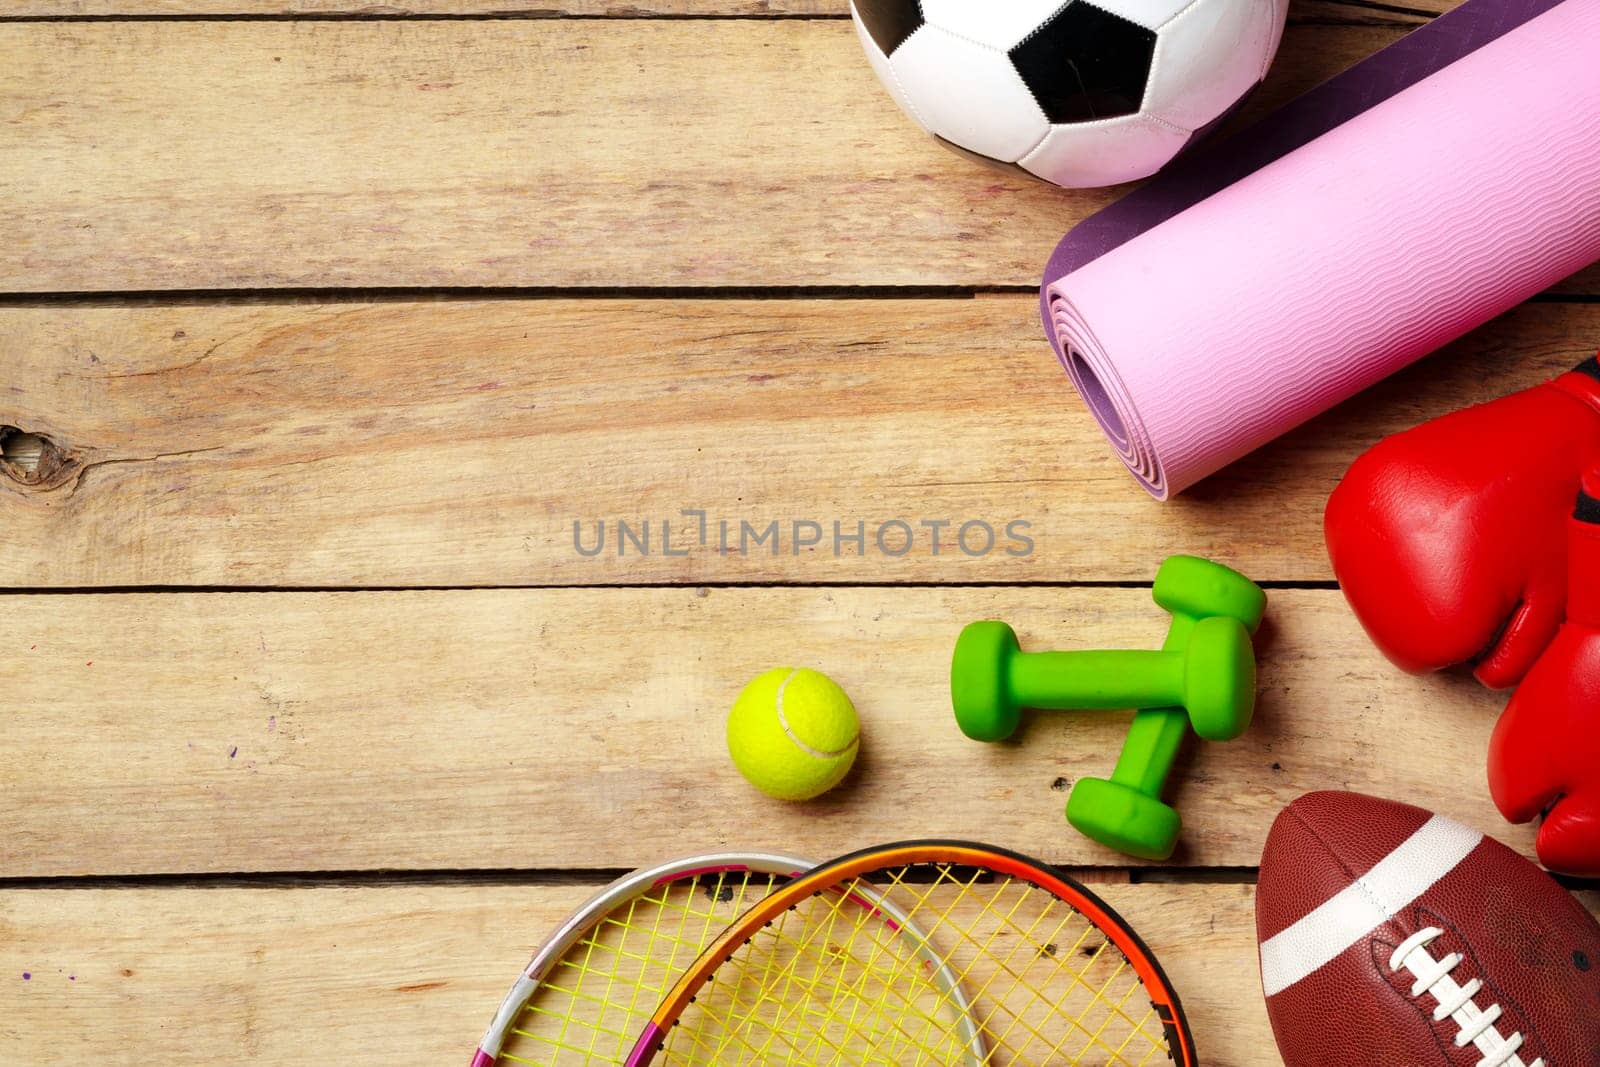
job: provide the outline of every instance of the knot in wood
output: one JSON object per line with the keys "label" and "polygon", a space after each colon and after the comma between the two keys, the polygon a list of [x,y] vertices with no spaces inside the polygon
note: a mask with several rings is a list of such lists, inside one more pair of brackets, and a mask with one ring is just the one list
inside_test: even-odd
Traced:
{"label": "knot in wood", "polygon": [[60,447],[48,436],[24,430],[15,426],[0,426],[0,476],[23,487],[44,491],[52,490],[70,482],[83,465],[79,459]]}

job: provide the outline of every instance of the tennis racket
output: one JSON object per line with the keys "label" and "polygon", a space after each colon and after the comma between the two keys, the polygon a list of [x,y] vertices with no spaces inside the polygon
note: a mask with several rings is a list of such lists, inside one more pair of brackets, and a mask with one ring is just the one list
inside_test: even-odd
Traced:
{"label": "tennis racket", "polygon": [[[629,1052],[626,1065],[905,1066],[922,1064],[1113,1065],[1196,1064],[1193,1042],[1178,998],[1154,957],[1120,917],[1085,888],[1036,861],[997,848],[931,840],[870,849],[836,860],[775,889],[718,936],[673,985]],[[930,980],[930,971],[947,971],[956,981]]]}
{"label": "tennis racket", "polygon": [[[473,1058],[473,1067],[516,1064],[546,1067],[586,1064],[618,1065],[673,981],[728,924],[783,883],[813,865],[793,857],[762,853],[728,853],[689,857],[635,872],[607,886],[576,911],[545,943],[503,1001]],[[850,907],[891,925],[890,936],[906,936],[914,947],[925,939],[906,918],[869,888],[854,896]],[[951,972],[932,957],[923,957],[924,977],[963,1019],[967,1006]],[[983,1064],[980,1040],[971,1022],[957,1022],[958,1034],[972,1052],[963,1063]]]}
{"label": "tennis racket", "polygon": [[734,919],[781,884],[813,865],[792,857],[761,853],[729,853],[690,857],[632,873],[612,883],[584,904],[546,941],[502,1003],[474,1056],[473,1067],[514,1064],[541,1067],[621,1062],[635,1037],[676,977]]}

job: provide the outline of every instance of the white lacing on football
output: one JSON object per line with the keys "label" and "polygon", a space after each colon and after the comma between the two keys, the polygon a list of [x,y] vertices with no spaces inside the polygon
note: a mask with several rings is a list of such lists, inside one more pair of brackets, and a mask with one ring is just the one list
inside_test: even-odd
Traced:
{"label": "white lacing on football", "polygon": [[1396,973],[1403,968],[1416,978],[1409,992],[1414,999],[1428,993],[1437,1003],[1432,1016],[1437,1023],[1451,1018],[1459,1028],[1453,1043],[1459,1048],[1474,1044],[1483,1054],[1476,1067],[1545,1067],[1542,1057],[1526,1063],[1518,1054],[1524,1040],[1520,1032],[1502,1035],[1496,1025],[1503,1013],[1499,1004],[1491,1003],[1481,1009],[1474,1000],[1484,988],[1482,981],[1474,977],[1461,986],[1450,975],[1463,960],[1462,954],[1452,952],[1438,960],[1429,953],[1428,946],[1445,932],[1430,926],[1418,931],[1400,944],[1391,955],[1388,967]]}

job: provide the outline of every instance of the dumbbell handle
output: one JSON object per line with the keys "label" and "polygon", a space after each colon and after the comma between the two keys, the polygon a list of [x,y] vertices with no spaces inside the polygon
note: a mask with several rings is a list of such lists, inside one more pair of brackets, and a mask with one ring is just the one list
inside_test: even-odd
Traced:
{"label": "dumbbell handle", "polygon": [[1155,704],[1180,704],[1184,698],[1186,637],[1174,646],[1170,633],[1164,651],[1130,650],[1055,651],[1017,654],[1008,665],[1009,690],[1019,706],[1058,710],[1115,710]]}
{"label": "dumbbell handle", "polygon": [[[1088,777],[1078,780],[1068,801],[1067,816],[1072,825],[1093,839],[1134,856],[1155,860],[1170,858],[1183,825],[1177,811],[1161,797],[1192,723],[1188,709],[1178,706],[1146,707],[1136,712],[1110,780]],[[1190,557],[1171,557],[1158,575],[1156,599],[1173,614],[1162,651],[1170,654],[1189,648],[1204,616],[1191,615],[1192,610],[1209,608],[1222,617],[1231,617],[1253,633],[1265,606],[1264,593],[1241,575]],[[1169,593],[1188,585],[1200,594],[1162,598],[1163,573],[1180,584],[1167,583]],[[1232,734],[1226,724],[1207,718],[1208,728],[1220,740]]]}
{"label": "dumbbell handle", "polygon": [[[1183,707],[1143,708],[1135,713],[1111,779],[1153,797],[1160,796],[1189,729],[1189,715]],[[1174,616],[1162,649],[1169,653],[1187,647],[1196,620],[1187,616]]]}

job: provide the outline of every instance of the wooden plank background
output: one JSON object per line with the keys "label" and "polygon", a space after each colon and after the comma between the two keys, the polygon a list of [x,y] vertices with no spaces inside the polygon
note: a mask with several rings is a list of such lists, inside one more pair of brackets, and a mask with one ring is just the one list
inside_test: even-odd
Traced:
{"label": "wooden plank background", "polygon": [[[1081,775],[1108,775],[1125,732],[1126,716],[1040,714],[1016,743],[980,746],[958,733],[948,703],[949,652],[963,621],[1008,618],[1027,646],[1156,647],[1168,623],[1145,589],[785,587],[56,596],[30,598],[26,618],[0,618],[0,641],[15,650],[1,683],[12,701],[6,756],[11,793],[0,808],[13,875],[34,876],[194,872],[524,868],[633,867],[665,848],[694,851],[751,845],[832,856],[874,842],[932,835],[996,840],[1071,866],[1129,863],[1071,832],[1061,818],[1068,786]],[[1253,867],[1273,815],[1297,794],[1320,787],[1392,792],[1483,826],[1496,822],[1482,783],[1481,757],[1500,698],[1461,678],[1401,678],[1370,648],[1335,590],[1275,590],[1262,649],[1261,709],[1252,731],[1236,743],[1197,746],[1174,794],[1191,823],[1179,862],[1209,867]],[[864,719],[863,756],[847,787],[810,806],[765,800],[742,783],[724,755],[723,716],[743,680],[790,658],[822,665],[852,694]],[[148,833],[153,810],[166,832]]]}
{"label": "wooden plank background", "polygon": [[[185,1060],[202,1033],[210,1049],[235,1060],[291,1067],[321,1067],[329,1063],[462,1063],[462,1034],[470,1048],[495,1005],[532,952],[534,939],[597,888],[596,884],[510,885],[489,881],[464,884],[247,888],[50,890],[0,893],[0,973],[6,976],[7,1002],[26,1019],[53,1018],[66,1022],[52,1043],[59,1062],[105,1061],[107,1049],[139,1049],[154,1062]],[[1185,1004],[1204,1062],[1215,1067],[1272,1067],[1277,1061],[1260,996],[1239,995],[1257,983],[1250,885],[1097,886],[1113,906],[1136,917],[1146,936],[1172,945],[1161,957]],[[27,1063],[37,1048],[0,1023],[0,1056]],[[1585,903],[1600,909],[1600,897],[1589,894]]]}
{"label": "wooden plank background", "polygon": [[[0,554],[0,584],[16,587],[581,585],[671,582],[1149,582],[1160,557],[1178,548],[1214,556],[1268,582],[1331,580],[1321,537],[1322,503],[1352,457],[1388,431],[1559,373],[1591,353],[1600,334],[1600,307],[1587,303],[1533,303],[1268,447],[1166,506],[1136,491],[1041,338],[1035,298],[1023,294],[927,300],[654,300],[645,307],[621,299],[0,308],[17,373],[0,397],[0,423],[48,437],[58,458],[43,472],[0,466],[0,501],[12,550]],[[955,541],[961,525],[974,520],[997,529],[997,550],[969,557]],[[1031,555],[1006,555],[1005,525],[1027,521]],[[649,554],[617,537],[617,522],[655,531]],[[739,549],[742,522],[761,534],[775,521],[782,539]],[[795,522],[817,522],[822,542],[796,549]],[[889,520],[907,522],[917,536],[910,552],[902,532],[875,533]],[[928,522],[948,522],[936,557]],[[866,528],[865,552],[843,539]],[[969,551],[986,543],[974,527]]]}
{"label": "wooden plank background", "polygon": [[[519,3],[514,0],[414,0],[392,3],[361,3],[354,0],[155,0],[9,0],[0,10],[7,17],[64,18],[151,16],[184,17],[230,15],[236,16],[333,15],[377,17],[473,15],[537,18],[565,15],[592,17],[692,16],[711,17],[845,17],[849,9],[846,0],[535,0]],[[1403,6],[1352,6],[1339,14],[1350,20],[1420,22],[1429,14],[1449,9],[1455,0],[1411,0]],[[1306,4],[1299,9],[1324,14],[1336,4]]]}
{"label": "wooden plank background", "polygon": [[[1060,233],[1110,197],[1108,192],[1071,194],[969,165],[911,129],[875,83],[848,23],[839,19],[506,20],[14,23],[0,26],[0,93],[13,115],[0,142],[0,229],[15,236],[0,248],[0,286],[19,292],[326,287],[596,286],[619,290],[690,286],[1031,286]],[[1401,36],[1407,26],[1312,22],[1292,26],[1275,76],[1251,104],[1255,114]]]}
{"label": "wooden plank background", "polygon": [[[1060,233],[1117,192],[1067,194],[971,167],[910,129],[872,80],[838,0],[0,0],[0,864],[0,1062],[217,1060],[264,1065],[461,1062],[537,939],[609,873],[702,847],[772,847],[825,856],[885,838],[951,833],[1034,852],[1100,884],[1156,948],[1186,998],[1208,1065],[1278,1064],[1256,987],[1251,881],[1270,818],[1303,790],[1346,787],[1415,800],[1531,850],[1531,832],[1500,824],[1483,790],[1483,749],[1501,698],[1456,675],[1409,679],[1371,650],[1332,583],[1321,542],[1321,504],[1350,459],[1382,434],[1549,377],[1595,349],[1600,271],[1591,270],[1163,506],[1135,489],[1056,368],[1037,321],[1036,274]],[[1174,797],[1190,824],[1173,864],[1141,868],[1070,833],[1060,815],[1070,783],[1114,763],[1126,715],[1039,715],[1017,743],[981,747],[958,736],[945,695],[949,648],[961,623],[988,615],[1013,621],[1028,648],[1156,645],[1166,625],[1147,588],[1159,558],[1180,549],[1228,561],[1271,586],[1258,723],[1240,742],[1191,747]],[[827,669],[854,695],[866,726],[861,766],[835,795],[805,807],[765,801],[737,779],[721,751],[721,716],[743,680],[790,660]],[[1241,123],[1396,39],[1450,0],[1390,4],[1298,2],[1278,65]],[[966,521],[1025,522],[1030,553],[965,555],[950,539]],[[781,527],[780,550],[721,551],[719,522]],[[918,531],[911,552],[891,556],[871,536],[890,519]],[[616,551],[618,521],[653,529],[652,551]],[[794,522],[816,522],[822,540],[794,551]],[[868,539],[833,551],[832,523]],[[924,522],[948,522],[937,556]]]}

